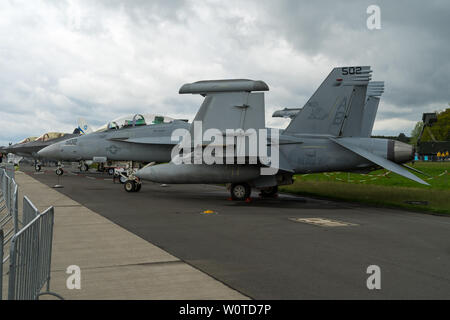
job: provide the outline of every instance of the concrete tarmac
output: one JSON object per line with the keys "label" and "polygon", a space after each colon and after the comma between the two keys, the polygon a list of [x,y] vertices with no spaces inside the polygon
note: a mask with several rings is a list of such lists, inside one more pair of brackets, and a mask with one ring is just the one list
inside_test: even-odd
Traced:
{"label": "concrete tarmac", "polygon": [[[140,193],[126,193],[120,183],[113,184],[109,176],[95,173],[84,174],[68,173],[58,180],[53,170],[38,174],[23,168],[32,177],[50,186],[60,183],[65,187],[56,190],[145,240],[153,244],[249,297],[261,299],[450,299],[450,217],[439,216],[384,208],[375,208],[354,204],[283,195],[276,199],[260,199],[255,192],[251,203],[228,201],[229,194],[224,187],[207,185],[170,185],[166,186],[145,182]],[[367,285],[367,268],[372,265],[379,266],[381,271],[381,289],[368,290]],[[204,210],[213,210],[214,214],[203,214]],[[105,231],[94,228],[99,234]],[[124,255],[123,264],[128,259]]]}
{"label": "concrete tarmac", "polygon": [[[55,216],[50,289],[68,299],[249,299],[247,297],[229,287],[136,235],[128,231],[66,196],[32,178],[37,176],[16,172],[16,180],[19,186],[21,205],[24,194],[28,196],[40,212],[53,205],[55,209]],[[72,285],[76,282],[70,280],[71,273],[67,273],[68,266],[79,266],[81,273],[80,288],[68,288],[67,282]],[[4,291],[6,297],[7,282],[5,282]],[[42,296],[42,300],[52,296]]]}

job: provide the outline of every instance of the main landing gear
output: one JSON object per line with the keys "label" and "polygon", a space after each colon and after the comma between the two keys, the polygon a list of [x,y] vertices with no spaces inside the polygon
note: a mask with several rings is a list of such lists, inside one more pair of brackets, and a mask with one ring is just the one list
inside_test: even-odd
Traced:
{"label": "main landing gear", "polygon": [[[250,198],[251,192],[251,186],[247,183],[232,183],[231,186],[230,191],[231,195],[231,199],[237,201],[246,201]],[[262,188],[260,190],[260,197],[265,198],[276,198],[278,194],[278,186],[274,186],[270,187]]]}
{"label": "main landing gear", "polygon": [[243,201],[249,198],[251,194],[251,188],[249,184],[247,183],[233,183],[230,188],[231,198],[232,200]]}
{"label": "main landing gear", "polygon": [[260,190],[260,197],[265,198],[276,198],[278,195],[278,186],[274,186],[266,188]]}

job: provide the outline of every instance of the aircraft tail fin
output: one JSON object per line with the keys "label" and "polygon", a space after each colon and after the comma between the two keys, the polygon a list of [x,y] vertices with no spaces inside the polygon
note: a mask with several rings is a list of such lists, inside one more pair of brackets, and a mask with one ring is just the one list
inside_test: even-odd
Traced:
{"label": "aircraft tail fin", "polygon": [[[357,66],[355,67],[342,67],[334,68],[301,110],[291,122],[284,132],[287,134],[324,134],[336,136],[342,136],[344,132],[345,120],[352,105],[356,111],[360,102],[359,110],[363,108],[367,85],[371,78],[371,71],[370,66]],[[355,121],[350,121],[345,131],[349,131],[349,125]],[[357,112],[354,117],[359,117],[361,112]]]}
{"label": "aircraft tail fin", "polygon": [[366,97],[366,102],[364,108],[362,125],[361,130],[361,137],[370,137],[372,132],[380,100],[380,98],[384,91],[384,81],[371,81],[368,86],[367,91]]}
{"label": "aircraft tail fin", "polygon": [[93,130],[92,128],[87,122],[84,118],[80,118],[77,120],[78,126],[79,131],[80,129],[80,133],[84,134],[88,134],[93,132]]}

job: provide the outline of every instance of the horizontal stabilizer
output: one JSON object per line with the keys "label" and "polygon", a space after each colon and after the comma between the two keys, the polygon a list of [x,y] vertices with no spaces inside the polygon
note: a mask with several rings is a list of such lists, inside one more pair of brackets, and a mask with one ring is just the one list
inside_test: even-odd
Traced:
{"label": "horizontal stabilizer", "polygon": [[302,108],[286,108],[279,110],[275,111],[272,115],[272,117],[290,118],[293,119],[300,111],[301,113]]}
{"label": "horizontal stabilizer", "polygon": [[426,185],[430,185],[424,181],[413,174],[401,166],[393,162],[369,152],[368,151],[349,143],[341,140],[342,139],[329,138],[334,142],[366,159],[384,168],[407,178],[417,182]]}

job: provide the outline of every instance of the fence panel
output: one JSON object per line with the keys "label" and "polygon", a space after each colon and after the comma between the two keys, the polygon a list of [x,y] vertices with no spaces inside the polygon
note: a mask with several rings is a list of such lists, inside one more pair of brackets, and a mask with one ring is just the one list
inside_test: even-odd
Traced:
{"label": "fence panel", "polygon": [[[11,243],[10,256],[8,299],[13,300],[27,300],[38,299],[39,295],[44,294],[51,294],[63,299],[58,295],[49,291],[50,285],[50,276],[54,215],[54,208],[50,207],[45,211],[34,219],[14,236]],[[45,293],[40,293],[46,283],[47,287]]]}
{"label": "fence panel", "polygon": [[24,227],[28,224],[35,218],[39,215],[39,211],[29,199],[28,197],[24,196],[23,200],[23,204],[22,221]]}
{"label": "fence panel", "polygon": [[3,230],[0,229],[0,300],[2,300],[3,288],[3,237]]}
{"label": "fence panel", "polygon": [[3,168],[6,172],[10,178],[14,179],[15,177],[15,168],[13,164],[8,163],[4,163],[0,165],[0,168]]}

